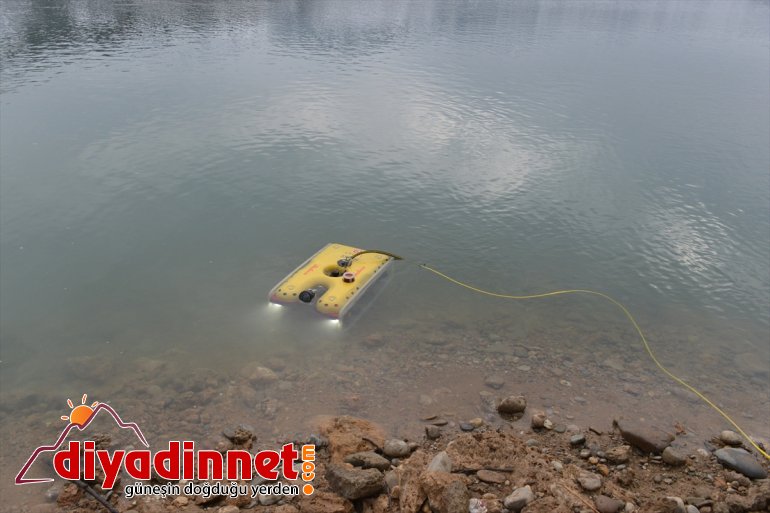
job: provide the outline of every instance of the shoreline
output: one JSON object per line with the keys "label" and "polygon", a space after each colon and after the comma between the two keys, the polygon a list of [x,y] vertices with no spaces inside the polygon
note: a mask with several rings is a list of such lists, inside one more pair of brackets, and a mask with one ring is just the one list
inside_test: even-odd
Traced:
{"label": "shoreline", "polygon": [[[740,452],[744,442],[734,432],[723,432],[712,437],[709,450],[693,446],[682,426],[674,426],[674,433],[650,423],[615,420],[613,430],[555,424],[545,412],[528,408],[524,396],[508,396],[497,400],[497,410],[504,423],[495,427],[478,418],[457,424],[437,415],[422,419],[424,434],[413,439],[395,438],[379,425],[364,419],[350,416],[327,416],[315,418],[316,430],[299,440],[286,440],[297,445],[312,443],[316,445],[314,492],[310,495],[207,496],[125,497],[127,475],[106,498],[119,513],[194,513],[204,511],[227,513],[250,511],[257,513],[422,513],[504,513],[567,512],[742,513],[770,511],[770,481],[767,477],[768,463],[755,456],[737,465],[714,454]],[[8,512],[29,513],[108,511],[78,485],[58,481],[40,492],[40,502],[32,506],[9,508]],[[238,425],[224,430],[216,439],[217,452],[235,449],[256,452],[259,441],[251,426]],[[528,421],[529,429],[521,429],[513,420]],[[105,448],[112,448],[109,435],[101,436]],[[248,484],[272,484],[257,477]],[[148,484],[174,484],[153,478]],[[188,490],[193,481],[179,481]],[[96,481],[88,484],[102,494]],[[302,482],[280,479],[288,485]]]}

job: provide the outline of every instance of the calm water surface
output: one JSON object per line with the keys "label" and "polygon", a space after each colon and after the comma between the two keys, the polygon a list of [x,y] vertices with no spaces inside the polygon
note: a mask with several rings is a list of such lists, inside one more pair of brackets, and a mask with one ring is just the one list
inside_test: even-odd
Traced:
{"label": "calm water surface", "polygon": [[[624,318],[610,307],[585,298],[522,306],[470,295],[416,268],[415,263],[428,262],[457,277],[494,290],[512,293],[578,287],[603,290],[626,302],[661,351],[686,339],[691,345],[673,366],[704,378],[719,368],[735,379],[766,380],[770,362],[770,52],[769,3],[762,1],[401,2],[297,1],[118,2],[112,1],[4,1],[1,42],[0,188],[2,389],[55,389],[56,400],[100,390],[97,382],[72,385],[64,360],[97,354],[121,361],[183,349],[189,363],[223,369],[278,348],[298,357],[418,323],[437,332],[507,318],[512,337],[572,324],[587,332],[620,331],[635,344]],[[335,331],[320,321],[292,321],[272,316],[265,306],[267,291],[290,270],[330,240],[405,254],[374,308],[351,329]],[[748,355],[755,363],[748,370],[729,360],[698,361],[705,354]],[[626,348],[629,358],[644,358],[636,346]],[[568,339],[558,349],[570,352]]]}

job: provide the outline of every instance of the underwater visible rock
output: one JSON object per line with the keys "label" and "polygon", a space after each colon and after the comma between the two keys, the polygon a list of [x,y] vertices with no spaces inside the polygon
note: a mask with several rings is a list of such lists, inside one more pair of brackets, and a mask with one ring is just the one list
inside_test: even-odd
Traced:
{"label": "underwater visible rock", "polygon": [[500,401],[497,406],[497,411],[502,414],[516,414],[525,411],[526,407],[526,399],[522,396],[507,396]]}

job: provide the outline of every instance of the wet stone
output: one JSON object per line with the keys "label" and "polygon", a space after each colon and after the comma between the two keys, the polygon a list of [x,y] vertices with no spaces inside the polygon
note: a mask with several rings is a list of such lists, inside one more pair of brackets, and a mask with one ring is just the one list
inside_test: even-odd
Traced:
{"label": "wet stone", "polygon": [[725,467],[737,471],[751,479],[763,479],[767,477],[767,472],[755,458],[748,452],[742,449],[732,448],[723,448],[718,450],[714,453],[718,461]]}
{"label": "wet stone", "polygon": [[498,403],[497,407],[497,411],[502,414],[514,414],[523,412],[526,408],[526,399],[522,396],[507,396]]}

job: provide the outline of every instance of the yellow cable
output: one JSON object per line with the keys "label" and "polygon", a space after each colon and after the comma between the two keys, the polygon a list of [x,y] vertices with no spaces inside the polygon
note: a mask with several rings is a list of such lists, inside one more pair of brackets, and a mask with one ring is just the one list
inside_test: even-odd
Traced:
{"label": "yellow cable", "polygon": [[733,426],[761,455],[770,461],[770,455],[764,450],[725,412],[702,393],[670,371],[660,363],[654,354],[646,338],[637,322],[628,309],[618,301],[604,293],[585,289],[578,289],[560,290],[537,294],[527,295],[512,295],[495,293],[481,289],[455,279],[425,264],[420,264],[419,266],[455,284],[478,293],[498,298],[520,300],[533,299],[570,294],[585,294],[599,296],[619,307],[630,321],[639,335],[646,351],[657,367],[672,379],[693,393],[717,412]]}

